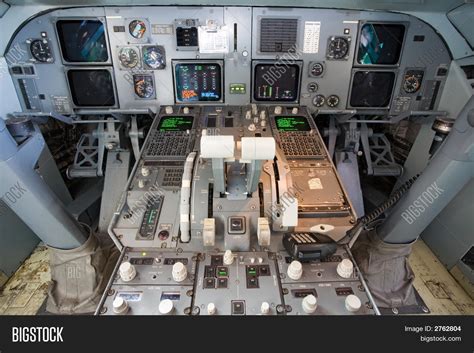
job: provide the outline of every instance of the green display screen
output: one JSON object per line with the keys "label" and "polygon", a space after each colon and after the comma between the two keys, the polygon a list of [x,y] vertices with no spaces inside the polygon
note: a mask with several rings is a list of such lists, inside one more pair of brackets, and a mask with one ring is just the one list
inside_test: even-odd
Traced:
{"label": "green display screen", "polygon": [[184,131],[192,129],[193,123],[193,116],[166,116],[161,119],[158,128],[159,131]]}
{"label": "green display screen", "polygon": [[279,116],[275,118],[276,124],[278,131],[310,131],[311,129],[310,125],[306,117],[300,116]]}

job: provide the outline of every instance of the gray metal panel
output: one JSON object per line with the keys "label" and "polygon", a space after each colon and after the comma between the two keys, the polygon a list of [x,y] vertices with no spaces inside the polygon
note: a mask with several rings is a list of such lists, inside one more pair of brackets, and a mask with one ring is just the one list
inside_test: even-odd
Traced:
{"label": "gray metal panel", "polygon": [[425,242],[432,250],[449,270],[459,261],[474,244],[473,234],[474,224],[473,216],[474,212],[474,205],[472,201],[474,198],[474,180],[471,180],[458,194],[438,215],[428,227],[423,232],[421,236]]}

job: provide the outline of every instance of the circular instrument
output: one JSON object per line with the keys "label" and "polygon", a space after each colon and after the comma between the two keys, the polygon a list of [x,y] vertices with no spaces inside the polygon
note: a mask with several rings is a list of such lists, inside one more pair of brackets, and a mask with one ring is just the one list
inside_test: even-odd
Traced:
{"label": "circular instrument", "polygon": [[403,88],[406,93],[414,93],[418,91],[421,85],[420,79],[417,76],[414,75],[406,77],[403,86]]}
{"label": "circular instrument", "polygon": [[146,26],[143,20],[134,20],[129,23],[129,32],[131,36],[137,39],[142,39],[146,31]]}
{"label": "circular instrument", "polygon": [[318,77],[322,75],[324,71],[324,67],[322,63],[317,62],[315,63],[311,63],[310,66],[310,75],[314,77]]}
{"label": "circular instrument", "polygon": [[328,47],[327,56],[328,58],[336,60],[345,59],[348,54],[349,50],[349,39],[344,37],[332,37],[329,42]]}
{"label": "circular instrument", "polygon": [[324,96],[320,94],[318,94],[313,98],[313,102],[312,100],[314,106],[319,107],[323,106],[326,100]]}
{"label": "circular instrument", "polygon": [[123,67],[128,68],[134,68],[138,65],[139,59],[139,55],[137,50],[133,48],[129,47],[125,47],[120,50],[119,55],[119,60]]}
{"label": "circular instrument", "polygon": [[310,82],[308,85],[307,90],[308,88],[308,92],[313,93],[317,91],[319,87],[317,83],[315,82]]}
{"label": "circular instrument", "polygon": [[330,107],[336,107],[339,103],[340,100],[338,96],[336,95],[330,95],[327,99],[327,105]]}
{"label": "circular instrument", "polygon": [[134,89],[135,93],[139,98],[144,99],[148,99],[153,97],[155,92],[153,79],[151,75],[143,74],[139,74],[137,75],[133,75],[134,83]]}
{"label": "circular instrument", "polygon": [[159,46],[147,46],[143,47],[143,61],[148,68],[153,69],[163,69],[166,65],[166,61],[163,48]]}
{"label": "circular instrument", "polygon": [[44,63],[53,61],[52,53],[51,52],[48,41],[45,39],[37,39],[30,42],[30,50],[31,54],[36,61]]}

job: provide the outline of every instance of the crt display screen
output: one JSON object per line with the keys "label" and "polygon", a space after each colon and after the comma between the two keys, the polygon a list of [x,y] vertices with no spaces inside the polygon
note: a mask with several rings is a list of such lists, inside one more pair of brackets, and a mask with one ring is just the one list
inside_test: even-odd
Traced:
{"label": "crt display screen", "polygon": [[107,62],[108,56],[105,34],[104,24],[98,20],[58,20],[57,27],[63,58],[67,61],[72,63],[95,62]]}
{"label": "crt display screen", "polygon": [[89,107],[114,106],[115,102],[113,82],[110,71],[103,69],[96,69],[76,70],[72,69],[67,72],[71,92],[74,104],[77,106]]}
{"label": "crt display screen", "polygon": [[166,116],[161,119],[157,130],[164,132],[169,131],[184,131],[192,129],[193,123],[193,116]]}
{"label": "crt display screen", "polygon": [[292,116],[288,117],[284,116],[275,117],[276,126],[279,131],[310,131],[311,129],[310,125],[308,121],[305,117],[299,116]]}
{"label": "crt display screen", "polygon": [[221,66],[216,63],[178,63],[175,67],[176,102],[192,102],[215,101],[222,101],[221,72]]}
{"label": "crt display screen", "polygon": [[294,64],[290,65],[286,65],[275,63],[270,63],[268,64],[256,64],[254,71],[254,99],[257,101],[297,101],[298,95],[300,68],[299,65]]}
{"label": "crt display screen", "polygon": [[361,30],[357,60],[359,64],[368,65],[394,65],[398,63],[401,51],[405,30],[405,26],[400,24],[371,24],[367,23],[362,26]]}
{"label": "crt display screen", "polygon": [[354,76],[352,84],[350,103],[351,107],[366,107],[370,108],[375,107],[386,107],[389,105],[395,78],[395,72],[367,71],[357,71]]}

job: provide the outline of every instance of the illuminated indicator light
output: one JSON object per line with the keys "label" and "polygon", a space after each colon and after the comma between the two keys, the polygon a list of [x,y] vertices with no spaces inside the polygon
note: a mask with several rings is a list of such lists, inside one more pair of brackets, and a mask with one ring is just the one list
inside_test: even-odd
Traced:
{"label": "illuminated indicator light", "polygon": [[142,256],[146,256],[148,254],[146,252],[142,252]]}

